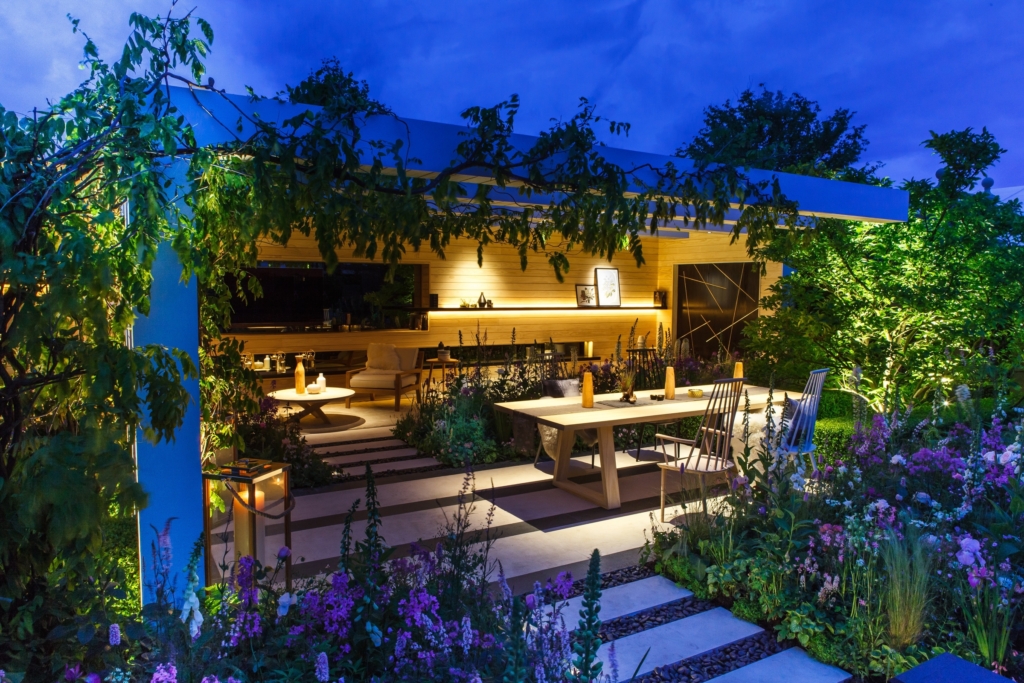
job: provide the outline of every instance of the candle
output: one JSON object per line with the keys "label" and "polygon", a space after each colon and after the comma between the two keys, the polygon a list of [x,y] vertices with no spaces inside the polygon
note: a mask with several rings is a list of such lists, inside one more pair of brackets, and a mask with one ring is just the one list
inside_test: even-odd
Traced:
{"label": "candle", "polygon": [[585,341],[584,344],[584,357],[593,357],[594,341]]}
{"label": "candle", "polygon": [[734,367],[734,371],[733,378],[744,378],[744,365],[742,361],[736,361]]}
{"label": "candle", "polygon": [[[265,518],[260,515],[254,515],[236,499],[233,502],[235,560],[242,556],[249,555],[265,563],[264,555],[265,529]],[[256,502],[255,508],[263,511],[265,503],[265,493],[257,488],[255,498]],[[241,499],[245,504],[249,502],[248,486],[242,485],[238,492]],[[255,526],[256,548],[251,547],[251,532],[253,520],[255,520]]]}
{"label": "candle", "polygon": [[674,366],[666,366],[665,393],[665,400],[671,400],[675,399],[675,393],[676,387]]}
{"label": "candle", "polygon": [[593,377],[592,372],[588,371],[583,373],[582,386],[582,406],[585,408],[593,408],[594,404],[594,396]]}

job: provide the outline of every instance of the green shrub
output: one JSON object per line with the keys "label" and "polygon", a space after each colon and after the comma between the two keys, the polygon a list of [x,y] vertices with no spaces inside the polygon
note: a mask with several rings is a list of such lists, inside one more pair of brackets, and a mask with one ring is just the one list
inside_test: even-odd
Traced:
{"label": "green shrub", "polygon": [[270,398],[260,401],[260,412],[253,416],[242,418],[237,424],[237,430],[245,445],[244,456],[291,464],[290,481],[292,488],[307,488],[325,486],[338,480],[337,470],[322,459],[306,442],[297,423],[280,416],[278,403]]}
{"label": "green shrub", "polygon": [[836,460],[848,460],[851,441],[855,430],[855,423],[853,418],[819,418],[815,427],[814,440],[817,454],[824,464],[834,464]]}
{"label": "green shrub", "polygon": [[139,553],[138,522],[135,514],[113,511],[111,517],[104,526],[102,557],[124,577],[118,587],[126,594],[123,599],[114,598],[111,602],[111,608],[115,613],[127,616],[136,615],[141,604],[141,589],[139,571]]}

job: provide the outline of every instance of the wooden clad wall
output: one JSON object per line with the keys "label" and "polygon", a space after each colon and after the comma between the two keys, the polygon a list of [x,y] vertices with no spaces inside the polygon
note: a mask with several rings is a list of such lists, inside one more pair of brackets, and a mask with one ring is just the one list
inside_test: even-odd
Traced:
{"label": "wooden clad wall", "polygon": [[[618,253],[610,264],[607,260],[579,254],[569,255],[570,271],[560,284],[543,254],[530,254],[527,270],[521,270],[517,252],[509,246],[494,244],[485,248],[482,268],[477,265],[476,243],[459,240],[448,247],[444,261],[427,250],[406,253],[404,263],[429,263],[430,292],[438,295],[440,308],[457,308],[462,300],[474,303],[482,291],[497,309],[508,307],[566,307],[556,311],[477,311],[470,309],[429,312],[429,331],[389,330],[326,333],[238,335],[246,341],[246,349],[257,354],[294,351],[364,350],[370,341],[387,342],[402,346],[457,345],[460,329],[466,345],[474,344],[478,330],[492,344],[509,344],[514,328],[518,342],[547,341],[594,341],[595,355],[610,356],[620,335],[624,341],[635,320],[638,333],[655,332],[659,323],[671,327],[674,263],[748,260],[741,243],[730,246],[728,234],[691,231],[689,239],[663,238],[643,238],[645,265],[638,267],[630,253]],[[593,284],[595,267],[618,267],[623,306],[651,307],[646,310],[576,309],[575,283]],[[315,241],[298,235],[286,247],[270,244],[260,246],[260,258],[265,260],[320,261]],[[651,308],[654,289],[667,290],[670,294],[669,308],[662,310]],[[367,261],[354,258],[349,248],[337,250],[341,261]]]}

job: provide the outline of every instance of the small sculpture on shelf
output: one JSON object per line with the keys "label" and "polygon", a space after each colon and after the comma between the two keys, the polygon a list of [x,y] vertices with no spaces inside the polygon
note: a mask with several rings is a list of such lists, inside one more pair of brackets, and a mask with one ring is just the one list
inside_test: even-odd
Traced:
{"label": "small sculpture on shelf", "polygon": [[451,360],[451,350],[444,346],[443,342],[439,342],[437,353],[437,360],[445,362]]}
{"label": "small sculpture on shelf", "polygon": [[477,302],[478,308],[486,308],[488,303],[486,298],[483,292],[481,292]]}

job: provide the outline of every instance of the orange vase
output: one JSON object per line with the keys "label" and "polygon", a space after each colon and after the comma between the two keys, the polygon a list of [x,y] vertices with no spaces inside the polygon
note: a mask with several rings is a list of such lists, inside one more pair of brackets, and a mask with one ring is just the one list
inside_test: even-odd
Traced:
{"label": "orange vase", "polygon": [[305,371],[302,360],[302,356],[296,356],[296,368],[294,372],[295,382],[295,390],[297,394],[305,394],[306,392]]}

